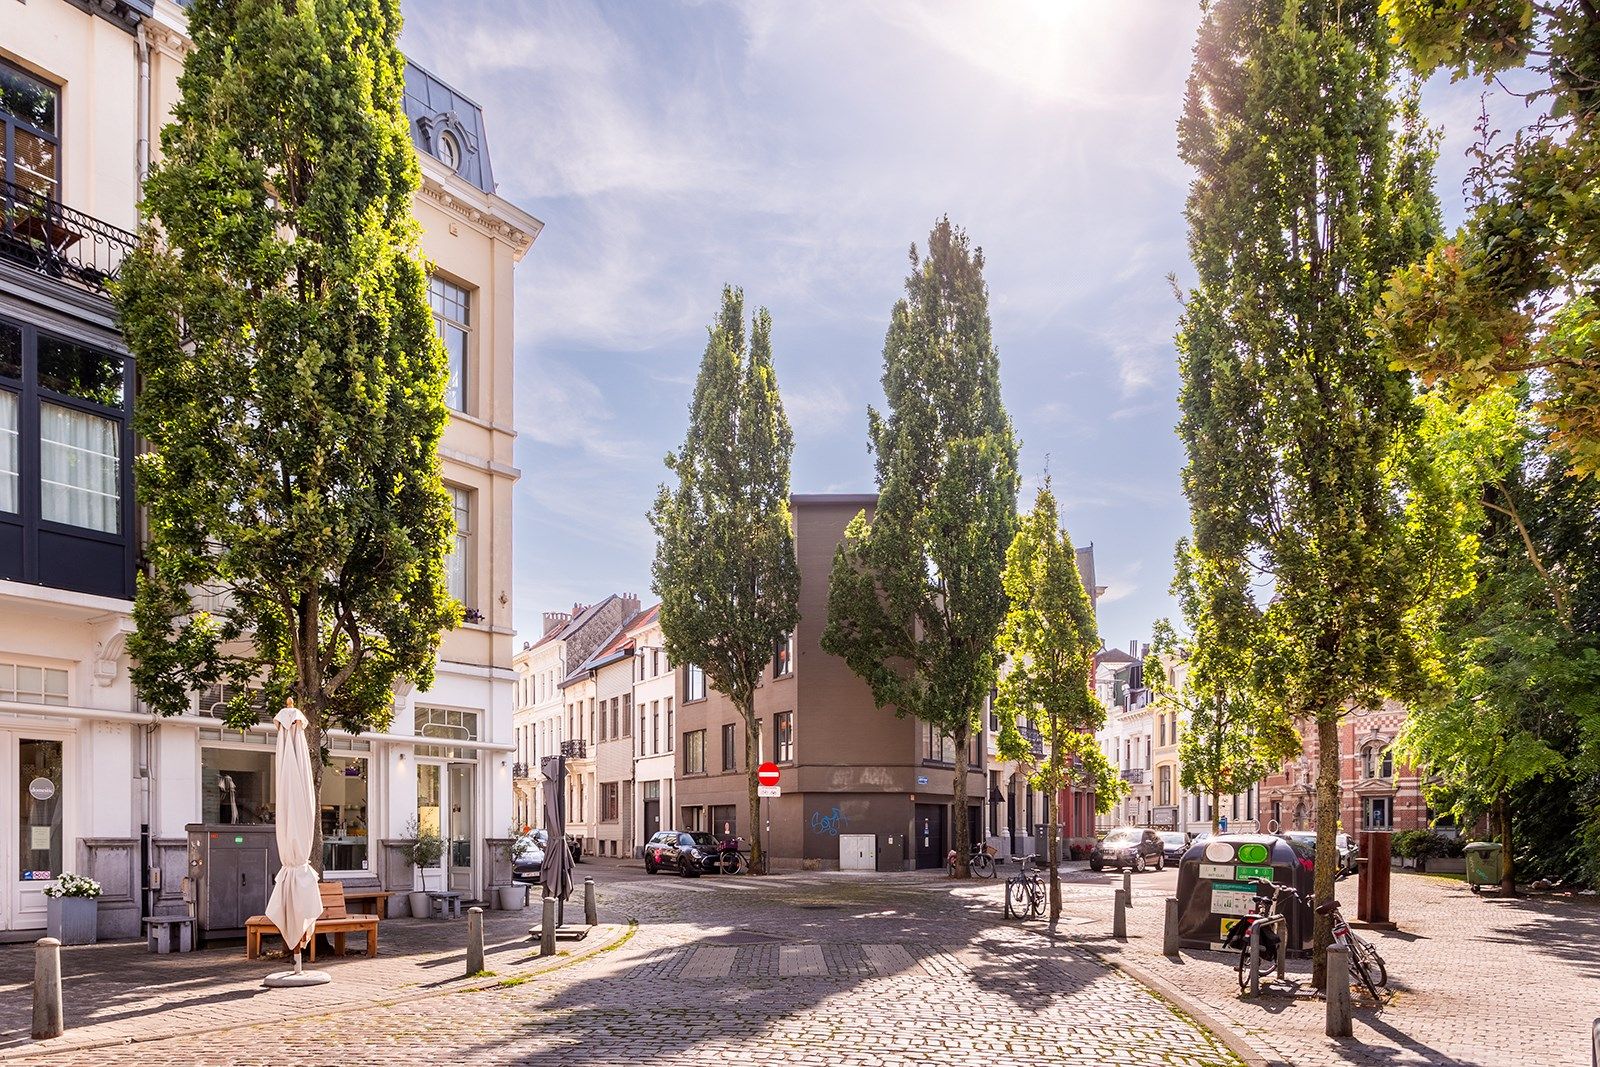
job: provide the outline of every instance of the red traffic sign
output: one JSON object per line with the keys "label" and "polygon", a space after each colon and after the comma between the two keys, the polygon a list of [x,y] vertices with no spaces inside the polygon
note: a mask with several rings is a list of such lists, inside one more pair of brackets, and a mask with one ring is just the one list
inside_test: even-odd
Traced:
{"label": "red traffic sign", "polygon": [[761,764],[758,768],[757,775],[760,785],[773,786],[778,785],[780,777],[779,767],[774,763],[769,761]]}

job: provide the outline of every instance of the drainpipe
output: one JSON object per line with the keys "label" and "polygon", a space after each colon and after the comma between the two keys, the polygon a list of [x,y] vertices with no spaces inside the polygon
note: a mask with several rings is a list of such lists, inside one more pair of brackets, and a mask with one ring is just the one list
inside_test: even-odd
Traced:
{"label": "drainpipe", "polygon": [[[150,723],[136,730],[138,747],[139,813],[140,919],[154,915],[156,900],[160,891],[152,874],[154,857],[152,849],[152,771],[155,727],[153,716]],[[150,47],[142,18],[134,29],[137,64],[136,99],[136,165],[135,220],[141,221],[144,183],[148,175],[150,158]],[[135,691],[131,711],[140,711],[140,701]]]}
{"label": "drainpipe", "polygon": [[148,175],[150,159],[150,103],[151,95],[150,72],[150,49],[143,21],[137,25],[135,38],[138,67],[136,94],[136,128],[137,132],[136,149],[136,176],[138,184],[138,199],[142,202],[144,182]]}

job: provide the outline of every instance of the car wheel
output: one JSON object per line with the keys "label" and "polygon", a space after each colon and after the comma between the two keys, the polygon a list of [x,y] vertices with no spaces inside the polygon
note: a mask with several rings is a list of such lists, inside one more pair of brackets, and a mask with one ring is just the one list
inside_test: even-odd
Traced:
{"label": "car wheel", "polygon": [[1146,868],[1146,862],[1143,854],[1137,854],[1134,859],[1132,868],[1135,873],[1143,873]]}
{"label": "car wheel", "polygon": [[1097,862],[1091,861],[1090,865],[1090,870],[1093,872],[1099,872],[1103,870],[1103,864]]}
{"label": "car wheel", "polygon": [[644,866],[648,875],[654,875],[658,873],[658,868],[647,859]]}
{"label": "car wheel", "polygon": [[1156,870],[1159,872],[1164,870],[1165,866],[1165,854],[1159,854],[1156,859]]}

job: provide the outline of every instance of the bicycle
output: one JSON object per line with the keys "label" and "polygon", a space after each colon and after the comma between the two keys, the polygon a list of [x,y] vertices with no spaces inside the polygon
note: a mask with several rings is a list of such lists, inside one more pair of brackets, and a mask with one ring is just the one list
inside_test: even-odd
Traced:
{"label": "bicycle", "polygon": [[1332,915],[1334,945],[1347,950],[1350,970],[1359,979],[1361,984],[1378,1004],[1384,1002],[1378,987],[1387,987],[1387,973],[1385,963],[1373,945],[1353,932],[1344,918],[1336,899],[1329,899],[1316,907],[1317,914]]}
{"label": "bicycle", "polygon": [[1009,919],[1038,918],[1043,914],[1045,902],[1045,889],[1035,857],[1029,856],[1023,859],[1021,874],[1006,881],[1004,916]]}
{"label": "bicycle", "polygon": [[[1239,987],[1242,993],[1250,988],[1250,963],[1249,936],[1252,928],[1273,917],[1275,912],[1281,915],[1280,902],[1284,895],[1298,898],[1298,894],[1289,887],[1262,878],[1250,878],[1250,882],[1259,887],[1265,886],[1269,892],[1264,893],[1258,888],[1253,900],[1251,913],[1238,920],[1230,929],[1223,943],[1225,948],[1236,948],[1239,954],[1236,970]],[[1259,976],[1264,979],[1276,970],[1277,956],[1280,939],[1274,924],[1262,925],[1259,940]]]}
{"label": "bicycle", "polygon": [[[969,870],[976,877],[994,878],[997,872],[994,858],[998,851],[992,846],[985,844],[975,846],[969,858]],[[947,867],[951,877],[955,877],[957,853],[952,848],[947,855]]]}
{"label": "bicycle", "polygon": [[739,849],[740,839],[723,840],[718,852],[717,863],[717,871],[722,874],[748,874],[750,869],[748,855]]}

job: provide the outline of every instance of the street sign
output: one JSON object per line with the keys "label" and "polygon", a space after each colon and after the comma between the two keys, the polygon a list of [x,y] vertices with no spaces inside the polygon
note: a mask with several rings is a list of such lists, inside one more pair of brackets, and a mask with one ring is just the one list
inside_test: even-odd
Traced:
{"label": "street sign", "polygon": [[769,761],[761,764],[758,768],[757,776],[760,786],[777,787],[780,779],[780,768],[774,763]]}
{"label": "street sign", "polygon": [[778,785],[768,785],[762,784],[758,786],[757,794],[759,798],[776,798],[781,796],[781,787]]}
{"label": "street sign", "polygon": [[919,775],[917,778],[917,785],[927,785],[929,781],[928,777]]}

